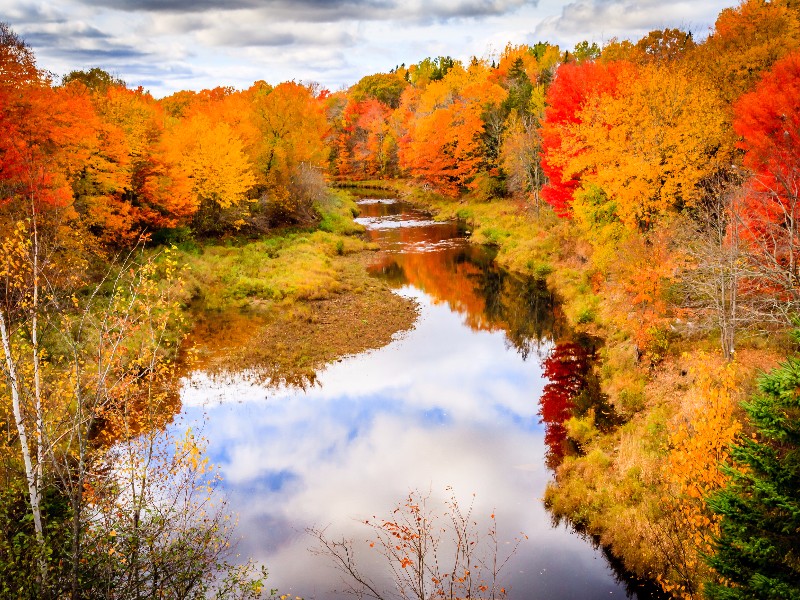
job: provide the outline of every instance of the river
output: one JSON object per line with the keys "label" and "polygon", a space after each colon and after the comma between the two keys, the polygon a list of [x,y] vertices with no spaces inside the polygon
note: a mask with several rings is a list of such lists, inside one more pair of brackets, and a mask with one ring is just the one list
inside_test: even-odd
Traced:
{"label": "river", "polygon": [[[319,548],[306,529],[316,526],[332,539],[353,538],[364,573],[389,590],[393,584],[385,564],[367,544],[372,532],[363,520],[387,516],[415,489],[437,510],[452,497],[464,511],[470,509],[475,531],[483,535],[496,522],[500,558],[510,553],[517,539],[522,541],[497,578],[511,598],[553,600],[651,596],[613,569],[601,548],[566,524],[554,524],[542,501],[546,485],[566,446],[561,424],[570,407],[563,390],[585,383],[586,369],[561,381],[555,373],[565,355],[585,366],[593,341],[574,340],[563,325],[557,303],[542,282],[515,277],[495,267],[489,251],[470,245],[458,223],[439,223],[395,199],[362,198],[360,218],[370,238],[382,248],[370,270],[421,306],[415,329],[399,335],[385,348],[340,360],[320,373],[316,384],[306,389],[264,387],[243,373],[217,378],[198,370],[182,381],[183,420],[203,429],[211,461],[219,466],[231,509],[238,514],[239,553],[265,563],[270,571],[269,585],[285,593],[309,599],[341,598],[347,585],[328,557],[308,551]],[[551,404],[542,408],[543,393]]]}

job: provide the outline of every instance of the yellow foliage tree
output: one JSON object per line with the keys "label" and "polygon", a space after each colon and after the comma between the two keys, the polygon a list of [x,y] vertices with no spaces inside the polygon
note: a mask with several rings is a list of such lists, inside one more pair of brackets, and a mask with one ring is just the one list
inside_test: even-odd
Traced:
{"label": "yellow foliage tree", "polygon": [[583,182],[600,187],[614,206],[616,217],[629,227],[648,227],[664,213],[696,202],[701,194],[700,184],[706,178],[730,162],[733,141],[727,132],[725,109],[708,83],[674,67],[654,65],[624,74],[627,79],[620,86],[620,94],[593,97],[581,111],[581,121],[572,126],[573,139],[582,151],[570,150],[566,161],[565,176],[583,174]]}
{"label": "yellow foliage tree", "polygon": [[672,494],[665,499],[666,509],[677,515],[680,528],[685,534],[679,560],[674,560],[672,577],[660,580],[663,588],[679,597],[690,598],[698,594],[706,567],[701,555],[712,553],[714,537],[718,534],[720,517],[710,512],[704,501],[708,496],[725,485],[727,478],[718,467],[729,458],[730,446],[741,429],[741,423],[735,418],[736,394],[739,384],[735,362],[715,367],[712,358],[701,353],[693,370],[696,380],[684,411],[670,437],[670,448],[665,467],[665,479]]}
{"label": "yellow foliage tree", "polygon": [[197,114],[184,121],[177,123],[166,135],[165,143],[170,159],[180,166],[191,181],[192,190],[198,204],[204,201],[211,201],[223,210],[239,204],[247,199],[247,192],[257,182],[250,162],[244,151],[243,143],[235,134],[230,126],[223,122],[214,122],[204,114]]}

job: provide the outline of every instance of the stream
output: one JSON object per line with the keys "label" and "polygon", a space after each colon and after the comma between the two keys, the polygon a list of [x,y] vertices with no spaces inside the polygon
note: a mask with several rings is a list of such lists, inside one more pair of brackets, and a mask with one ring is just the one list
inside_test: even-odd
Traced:
{"label": "stream", "polygon": [[307,600],[345,598],[348,584],[329,559],[314,552],[316,540],[305,531],[310,527],[323,529],[331,539],[353,538],[360,567],[379,586],[390,590],[394,586],[385,562],[366,543],[373,532],[363,520],[387,516],[415,490],[435,507],[453,497],[482,536],[496,520],[499,558],[505,559],[518,539],[522,541],[497,577],[511,598],[551,600],[652,597],[634,581],[619,572],[593,540],[566,524],[555,524],[541,500],[554,467],[568,449],[562,422],[571,414],[570,394],[585,387],[595,341],[575,339],[563,323],[557,301],[542,282],[514,276],[495,267],[491,251],[469,244],[461,224],[453,222],[439,223],[395,198],[361,198],[359,222],[366,226],[369,238],[381,247],[369,271],[387,280],[398,294],[416,299],[421,309],[415,329],[396,335],[392,343],[379,350],[345,358],[328,366],[309,389],[263,387],[242,373],[218,378],[197,370],[182,381],[182,421],[194,424],[208,441],[208,456],[220,469],[230,508],[238,515],[239,553],[268,565],[270,587]]}

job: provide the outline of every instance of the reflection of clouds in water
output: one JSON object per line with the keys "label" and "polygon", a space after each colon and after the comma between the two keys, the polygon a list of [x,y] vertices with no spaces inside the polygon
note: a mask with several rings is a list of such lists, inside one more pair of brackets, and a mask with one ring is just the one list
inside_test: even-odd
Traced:
{"label": "reflection of clouds in water", "polygon": [[[544,468],[544,448],[536,405],[544,384],[538,361],[525,361],[506,346],[503,332],[474,332],[463,326],[463,318],[414,289],[402,289],[420,300],[422,310],[416,329],[382,349],[335,363],[320,374],[320,386],[305,390],[270,390],[242,381],[217,382],[200,373],[184,384],[183,401],[190,415],[209,414],[203,433],[210,439],[209,455],[220,467],[234,508],[240,515],[240,530],[245,537],[239,551],[266,562],[272,574],[270,584],[307,597],[315,592],[327,598],[335,576],[306,551],[313,541],[301,532],[310,525],[326,526],[333,534],[363,540],[368,533],[358,520],[388,513],[413,487],[442,497],[449,484],[465,506],[475,492],[475,518],[483,519],[496,510],[503,539],[511,539],[522,530],[532,538],[519,552],[508,574],[516,588],[534,591],[564,589],[564,570],[582,569],[579,597],[586,598],[587,581],[605,597],[616,588],[596,551],[562,528],[553,528],[540,500],[548,475]],[[525,569],[545,570],[534,578]]]}

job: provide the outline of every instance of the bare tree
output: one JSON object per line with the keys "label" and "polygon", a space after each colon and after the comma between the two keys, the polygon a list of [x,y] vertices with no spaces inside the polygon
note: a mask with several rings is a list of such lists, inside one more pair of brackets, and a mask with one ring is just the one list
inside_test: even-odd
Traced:
{"label": "bare tree", "polygon": [[719,330],[720,346],[726,360],[733,359],[738,331],[745,322],[749,322],[743,310],[741,299],[741,285],[747,274],[739,233],[738,218],[741,209],[742,193],[736,182],[721,175],[710,182],[708,192],[704,200],[696,209],[691,220],[687,220],[688,235],[686,241],[687,267],[681,279],[685,292],[685,306],[691,310],[700,327],[706,330],[715,329]]}
{"label": "bare tree", "polygon": [[363,522],[373,532],[367,546],[380,554],[391,578],[392,589],[383,588],[363,572],[358,563],[355,542],[351,539],[332,540],[325,529],[310,528],[306,531],[316,539],[317,545],[311,552],[327,557],[343,576],[347,591],[360,598],[416,600],[482,598],[505,598],[506,592],[499,579],[503,569],[514,554],[525,536],[521,535],[507,554],[500,555],[495,515],[490,515],[490,525],[484,537],[479,534],[472,504],[465,509],[460,506],[451,489],[451,495],[440,511],[430,507],[433,502],[431,495],[413,491],[385,518],[374,517]]}

